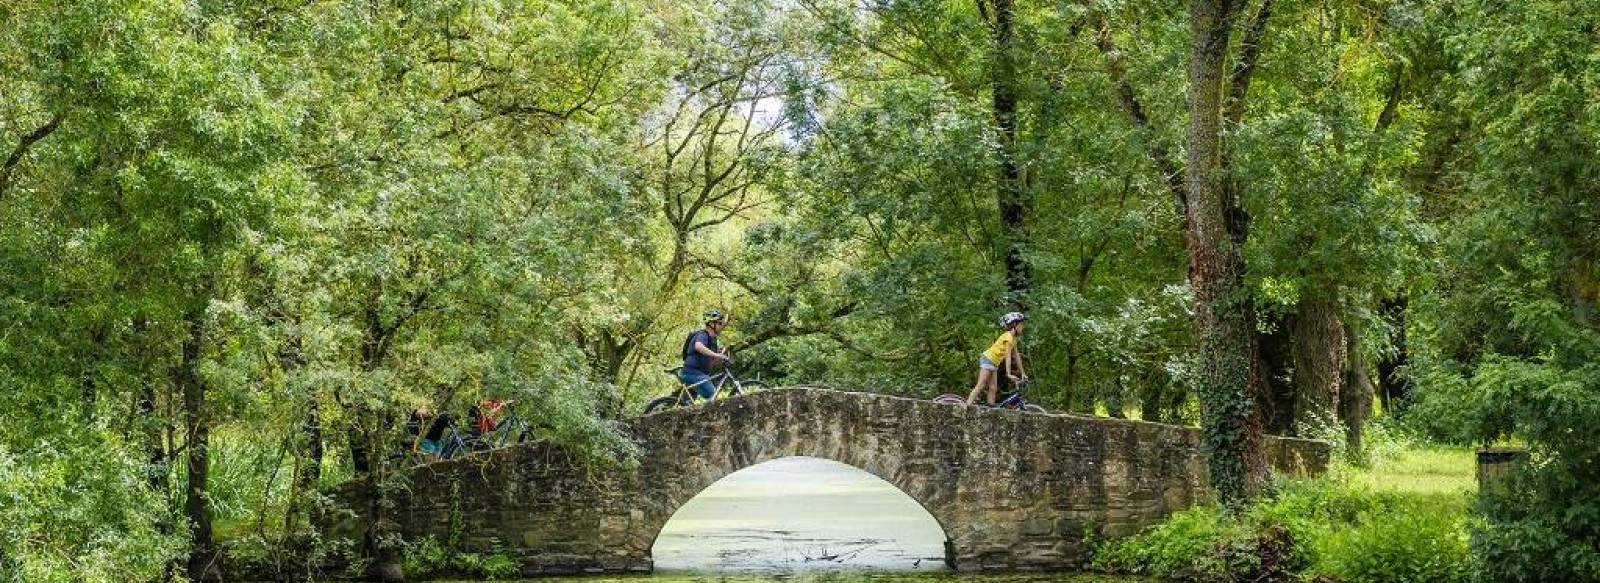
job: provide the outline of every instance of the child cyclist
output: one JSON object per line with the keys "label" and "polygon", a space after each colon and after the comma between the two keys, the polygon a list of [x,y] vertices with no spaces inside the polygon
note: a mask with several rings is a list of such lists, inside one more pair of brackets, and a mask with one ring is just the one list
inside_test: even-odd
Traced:
{"label": "child cyclist", "polygon": [[[1003,365],[1006,376],[1013,381],[1027,378],[1018,349],[1018,338],[1024,332],[1026,316],[1018,311],[1003,314],[998,323],[1003,331],[991,346],[980,355],[978,378],[967,399],[967,404],[973,404],[983,390],[987,388],[988,403],[992,404],[996,401],[998,386],[997,374]],[[1014,368],[1017,374],[1011,374]]]}

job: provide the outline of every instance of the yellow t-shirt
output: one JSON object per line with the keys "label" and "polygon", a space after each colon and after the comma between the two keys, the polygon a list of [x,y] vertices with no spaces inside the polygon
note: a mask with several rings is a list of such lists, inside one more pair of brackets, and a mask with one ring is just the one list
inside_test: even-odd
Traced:
{"label": "yellow t-shirt", "polygon": [[1003,360],[1016,343],[1016,337],[1012,331],[1006,331],[1000,335],[996,341],[982,354],[997,365],[1003,364]]}

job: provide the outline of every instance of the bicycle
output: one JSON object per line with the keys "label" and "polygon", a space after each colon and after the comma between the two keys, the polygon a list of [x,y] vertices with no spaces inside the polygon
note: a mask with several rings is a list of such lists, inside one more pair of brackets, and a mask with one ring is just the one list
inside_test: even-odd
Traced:
{"label": "bicycle", "polygon": [[[711,400],[742,395],[746,392],[770,388],[766,383],[758,380],[743,380],[738,378],[731,366],[725,366],[722,372],[709,377],[715,388]],[[699,397],[691,384],[680,384],[673,395],[659,397],[650,401],[644,410],[644,416],[655,412],[692,406]],[[684,367],[679,366],[665,369],[665,373],[677,378],[678,372]]]}
{"label": "bicycle", "polygon": [[501,448],[509,444],[519,444],[527,442],[532,431],[532,427],[517,414],[515,410],[511,410],[503,419],[497,421],[493,429],[478,436],[477,440],[484,450]]}
{"label": "bicycle", "polygon": [[428,454],[424,454],[419,447],[422,437],[412,436],[403,441],[401,450],[390,455],[391,460],[403,461],[412,466],[424,465],[431,462],[448,460],[472,452],[467,438],[463,438],[460,432],[451,426],[444,429],[439,440],[439,450],[435,455],[435,459],[429,459]]}
{"label": "bicycle", "polygon": [[[470,442],[472,436],[464,436],[456,427],[455,418],[447,411],[441,411],[437,416],[427,413],[422,408],[413,411],[405,426],[406,433],[401,440],[400,449],[391,453],[389,459],[395,461],[402,461],[412,465],[421,465],[435,461],[452,459],[471,451]],[[438,430],[437,451],[432,454],[423,453],[421,447],[427,435]]]}
{"label": "bicycle", "polygon": [[[991,406],[995,408],[1017,410],[1038,413],[1048,413],[1042,406],[1027,402],[1023,396],[1023,390],[1029,383],[1029,379],[1022,379],[1016,383],[1012,390],[1001,393],[997,402]],[[961,405],[967,405],[966,398],[959,395],[946,393],[933,398],[933,402],[942,404]]]}

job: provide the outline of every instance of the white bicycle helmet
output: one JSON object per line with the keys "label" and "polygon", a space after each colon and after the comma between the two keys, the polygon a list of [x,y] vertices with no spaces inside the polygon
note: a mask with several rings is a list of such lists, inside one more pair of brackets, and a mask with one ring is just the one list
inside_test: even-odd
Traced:
{"label": "white bicycle helmet", "polygon": [[1000,327],[1004,329],[1009,328],[1015,324],[1026,320],[1026,316],[1020,312],[1009,312],[1000,317],[999,322]]}

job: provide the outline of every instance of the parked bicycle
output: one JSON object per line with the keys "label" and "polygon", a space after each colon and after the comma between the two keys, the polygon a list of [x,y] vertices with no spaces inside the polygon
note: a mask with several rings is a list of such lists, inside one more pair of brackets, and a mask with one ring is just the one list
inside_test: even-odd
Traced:
{"label": "parked bicycle", "polygon": [[438,441],[438,451],[432,458],[421,450],[421,436],[409,436],[402,442],[400,451],[391,454],[390,459],[397,460],[402,460],[408,465],[421,465],[432,462],[453,459],[470,452],[469,438],[464,436],[451,425],[443,430]]}
{"label": "parked bicycle", "polygon": [[516,410],[512,409],[503,418],[496,421],[493,429],[476,437],[477,451],[496,449],[510,445],[525,443],[532,433],[532,427],[517,414]]}
{"label": "parked bicycle", "polygon": [[[741,395],[747,392],[769,388],[767,384],[759,380],[741,380],[731,366],[725,366],[722,372],[711,376],[709,380],[716,388],[711,400]],[[653,399],[647,405],[643,414],[647,415],[660,411],[692,406],[700,399],[693,385],[680,383],[674,394]],[[665,373],[676,379],[683,366],[664,369]]]}
{"label": "parked bicycle", "polygon": [[[1018,410],[1039,413],[1048,413],[1043,407],[1036,404],[1028,403],[1023,396],[1024,388],[1029,384],[1029,380],[1025,378],[1016,383],[1011,390],[1000,394],[998,401],[991,406],[995,408]],[[967,405],[966,398],[955,394],[945,393],[932,399],[935,403],[957,405]]]}

